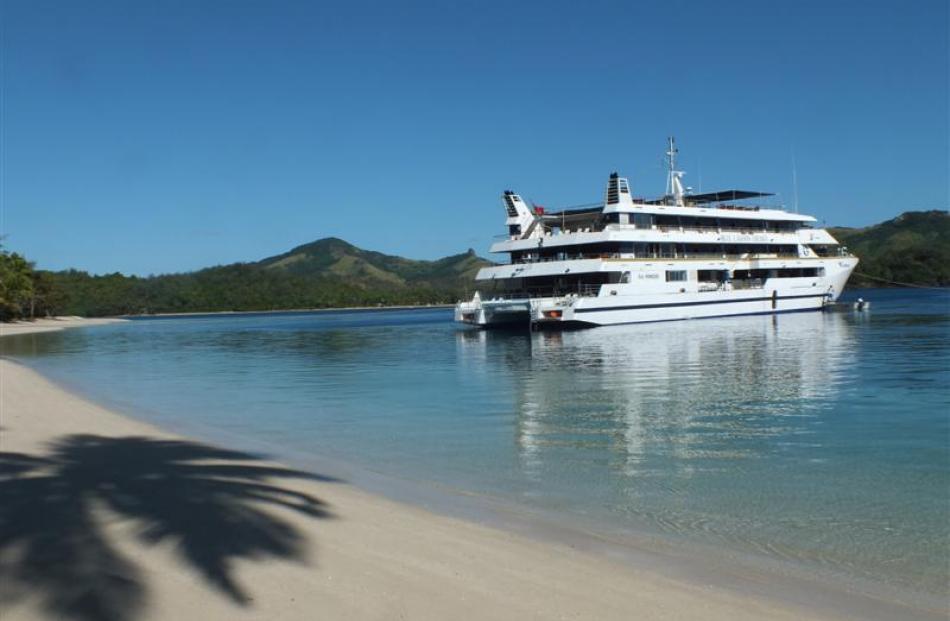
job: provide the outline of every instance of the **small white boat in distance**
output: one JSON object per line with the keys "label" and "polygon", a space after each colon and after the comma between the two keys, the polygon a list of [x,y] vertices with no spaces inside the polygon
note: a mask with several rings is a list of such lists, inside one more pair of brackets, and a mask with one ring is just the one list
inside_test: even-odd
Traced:
{"label": "small white boat in distance", "polygon": [[748,204],[749,200],[772,194],[734,189],[693,195],[682,183],[684,172],[676,170],[674,141],[670,137],[668,153],[669,169],[666,195],[656,199],[633,198],[627,179],[611,173],[602,204],[550,213],[527,205],[521,196],[509,190],[501,196],[506,212],[507,236],[491,246],[491,252],[508,254],[509,262],[481,269],[476,276],[477,291],[471,300],[458,303],[455,310],[456,321],[477,326],[577,327],[817,310],[837,300],[858,261],[824,229],[814,227],[815,217]]}

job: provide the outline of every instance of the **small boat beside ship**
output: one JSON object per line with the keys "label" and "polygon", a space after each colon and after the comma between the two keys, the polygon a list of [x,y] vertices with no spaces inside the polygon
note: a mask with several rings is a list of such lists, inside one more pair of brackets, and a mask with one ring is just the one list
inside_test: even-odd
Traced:
{"label": "small boat beside ship", "polygon": [[683,185],[683,172],[676,169],[676,146],[671,137],[667,153],[669,166],[666,194],[656,199],[633,198],[628,180],[613,172],[609,178],[602,204],[553,212],[529,206],[521,196],[509,190],[501,196],[506,212],[507,235],[490,247],[493,253],[507,254],[509,262],[480,269],[476,277],[477,290],[471,300],[460,302],[455,308],[455,321],[482,327],[525,326],[564,328],[818,310],[838,299],[858,260],[825,229],[816,227],[812,216],[749,203],[770,193],[736,190],[694,194]]}

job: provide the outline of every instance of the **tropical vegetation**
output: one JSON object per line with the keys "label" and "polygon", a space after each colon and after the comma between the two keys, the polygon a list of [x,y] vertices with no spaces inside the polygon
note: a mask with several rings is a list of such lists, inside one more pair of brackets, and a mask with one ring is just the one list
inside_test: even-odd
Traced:
{"label": "tropical vegetation", "polygon": [[905,284],[923,286],[950,287],[950,214],[946,211],[932,210],[905,213],[891,220],[864,228],[833,228],[829,231],[844,245],[860,258],[860,264],[848,283],[854,287]]}
{"label": "tropical vegetation", "polygon": [[475,272],[487,262],[472,251],[433,261],[413,260],[360,249],[340,239],[328,238],[294,248],[289,252],[252,263],[241,263],[212,267],[188,273],[141,277],[120,274],[94,275],[75,270],[47,273],[61,297],[57,312],[85,316],[98,316],[155,313],[282,310],[289,309],[439,304],[452,303],[471,293]]}
{"label": "tropical vegetation", "polygon": [[5,321],[21,318],[29,318],[48,315],[63,302],[62,289],[56,286],[54,275],[49,272],[35,270],[33,264],[21,255],[9,251],[0,247],[0,320]]}

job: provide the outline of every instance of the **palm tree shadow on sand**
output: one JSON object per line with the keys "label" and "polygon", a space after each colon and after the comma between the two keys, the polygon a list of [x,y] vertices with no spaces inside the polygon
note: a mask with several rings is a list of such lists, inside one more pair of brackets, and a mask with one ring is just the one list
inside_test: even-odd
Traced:
{"label": "palm tree shadow on sand", "polygon": [[111,544],[101,524],[102,508],[122,518],[134,520],[142,543],[172,542],[182,563],[198,571],[211,588],[242,607],[250,604],[249,594],[233,577],[233,561],[269,557],[305,563],[305,537],[296,527],[267,509],[282,508],[314,518],[332,517],[325,503],[314,496],[277,486],[271,480],[285,478],[331,481],[335,479],[262,463],[253,455],[185,441],[140,437],[108,437],[72,434],[54,443],[49,453],[41,457],[15,453],[0,453],[0,602],[11,603],[26,594],[40,597],[43,607],[55,617],[89,621],[107,621],[132,618],[146,606],[147,590],[140,569]]}

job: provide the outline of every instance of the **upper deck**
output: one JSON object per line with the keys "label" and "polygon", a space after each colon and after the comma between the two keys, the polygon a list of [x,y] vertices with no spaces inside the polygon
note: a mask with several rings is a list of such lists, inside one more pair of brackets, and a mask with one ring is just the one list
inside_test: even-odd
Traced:
{"label": "upper deck", "polygon": [[607,205],[555,212],[532,214],[527,229],[509,227],[509,234],[494,243],[490,251],[497,253],[507,253],[545,247],[582,245],[609,242],[739,243],[789,244],[833,244],[837,243],[825,230],[810,228],[815,218],[782,210],[760,207],[743,207],[732,204],[709,206],[670,205],[631,200],[628,204]]}
{"label": "upper deck", "polygon": [[653,225],[643,228],[633,225],[608,224],[598,230],[581,229],[566,232],[562,231],[548,232],[529,238],[508,238],[495,242],[491,247],[492,253],[506,253],[550,248],[620,242],[636,243],[721,244],[768,244],[795,245],[799,244],[836,245],[837,241],[825,230],[806,228],[782,231],[758,228],[734,228],[694,226],[673,226]]}
{"label": "upper deck", "polygon": [[519,253],[543,247],[575,246],[616,242],[665,242],[685,244],[729,243],[744,244],[838,244],[826,231],[813,229],[814,217],[759,205],[748,205],[741,202],[772,195],[767,193],[742,190],[728,190],[694,195],[682,185],[682,172],[675,170],[674,156],[676,149],[670,140],[670,168],[666,194],[658,199],[633,198],[628,181],[615,173],[610,175],[603,202],[555,212],[546,212],[541,208],[527,205],[515,192],[506,191],[503,197],[507,213],[508,234],[492,245],[491,251],[497,253]]}

